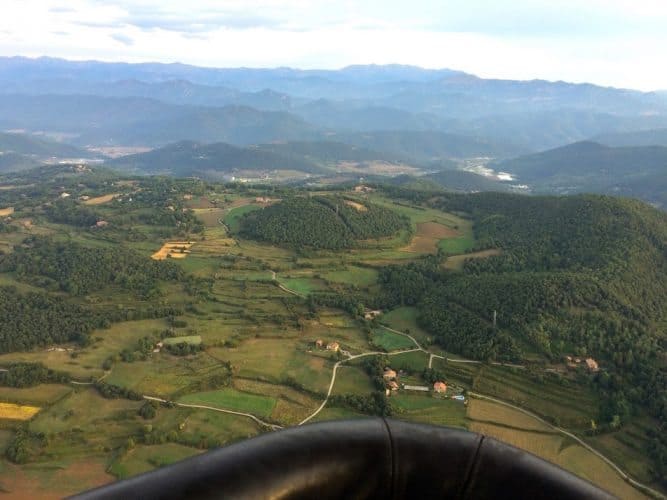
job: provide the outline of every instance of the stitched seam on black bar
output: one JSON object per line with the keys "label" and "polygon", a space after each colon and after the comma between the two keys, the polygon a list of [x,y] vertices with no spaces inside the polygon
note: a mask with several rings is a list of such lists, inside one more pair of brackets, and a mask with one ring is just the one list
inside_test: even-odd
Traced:
{"label": "stitched seam on black bar", "polygon": [[469,496],[471,487],[473,482],[476,475],[476,471],[478,464],[479,456],[483,442],[484,442],[485,436],[481,435],[480,439],[474,454],[470,463],[467,469],[467,473],[458,496],[458,498],[466,498]]}
{"label": "stitched seam on black bar", "polygon": [[389,424],[385,418],[381,418],[384,424],[387,431],[390,448],[390,474],[391,474],[389,498],[391,499],[395,498],[396,492],[396,483],[397,479],[396,468],[395,445],[392,433]]}

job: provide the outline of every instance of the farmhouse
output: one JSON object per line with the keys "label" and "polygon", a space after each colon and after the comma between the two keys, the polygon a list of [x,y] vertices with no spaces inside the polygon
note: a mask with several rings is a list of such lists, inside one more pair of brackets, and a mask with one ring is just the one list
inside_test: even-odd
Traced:
{"label": "farmhouse", "polygon": [[585,361],[587,367],[590,372],[595,372],[599,371],[599,367],[597,362],[592,358],[586,358]]}
{"label": "farmhouse", "polygon": [[102,220],[96,222],[95,227],[100,228],[102,228],[108,226],[108,221]]}
{"label": "farmhouse", "polygon": [[338,352],[340,348],[340,347],[339,343],[334,341],[327,344],[326,349],[329,350],[336,352]]}
{"label": "farmhouse", "polygon": [[447,387],[446,383],[439,381],[438,381],[434,383],[433,387],[435,392],[438,393],[444,393],[447,391]]}
{"label": "farmhouse", "polygon": [[315,342],[315,346],[318,348],[322,348],[324,344],[323,340],[321,339],[317,339]]}
{"label": "farmhouse", "polygon": [[384,380],[395,380],[397,377],[397,373],[393,370],[390,368],[386,368],[383,374],[383,375]]}
{"label": "farmhouse", "polygon": [[382,310],[366,310],[364,314],[364,318],[367,320],[371,320],[382,314]]}
{"label": "farmhouse", "polygon": [[364,185],[359,185],[354,187],[354,192],[361,193],[369,193],[374,191],[374,189]]}
{"label": "farmhouse", "polygon": [[387,387],[392,391],[398,391],[399,387],[398,383],[397,382],[392,380],[388,382]]}

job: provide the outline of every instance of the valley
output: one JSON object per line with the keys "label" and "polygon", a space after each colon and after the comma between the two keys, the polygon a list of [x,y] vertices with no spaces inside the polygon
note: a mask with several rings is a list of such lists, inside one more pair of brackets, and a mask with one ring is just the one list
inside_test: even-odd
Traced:
{"label": "valley", "polygon": [[[561,298],[553,288],[562,275],[575,279],[571,259],[589,258],[586,245],[544,267],[509,237],[542,239],[532,225],[546,225],[567,240],[569,228],[543,219],[540,210],[554,201],[546,198],[520,199],[524,215],[516,219],[524,231],[502,226],[515,209],[512,195],[455,195],[376,184],[361,191],[354,185],[310,189],[153,177],[126,177],[96,169],[59,166],[6,179],[15,189],[0,191],[1,205],[15,209],[2,219],[0,274],[4,305],[18,294],[36,306],[27,313],[43,318],[25,330],[11,321],[11,307],[0,308],[3,326],[0,342],[0,402],[12,412],[1,415],[3,488],[11,492],[34,490],[60,496],[158,467],[208,449],[283,427],[334,418],[377,415],[484,431],[554,461],[625,498],[641,498],[659,487],[647,449],[657,419],[627,394],[608,393],[599,376],[581,366],[568,370],[564,358],[597,341],[554,330],[550,306],[539,302],[542,287],[555,300],[572,300],[571,307],[588,310],[590,326],[595,324],[596,309],[606,307],[622,331],[639,314],[649,325],[636,333],[634,355],[641,356],[640,344],[652,341],[660,309],[660,283],[653,292],[655,308],[626,313],[608,296],[603,300],[574,282],[569,285],[587,298]],[[526,278],[482,266],[503,266],[506,256],[522,258],[538,301],[513,318],[503,313],[515,307],[503,298],[468,297],[457,288],[463,282],[477,292],[502,286],[507,300],[515,293],[511,280]],[[313,231],[308,242],[260,229],[265,218],[291,216],[293,210],[321,214],[295,231]],[[631,220],[636,209],[647,221],[643,231],[664,236],[664,215],[641,206],[614,205],[613,199],[583,200],[601,210],[609,203]],[[637,384],[636,376],[599,343],[590,350],[605,373]],[[604,237],[586,243],[599,257],[591,267],[605,273],[615,244]],[[561,432],[561,428],[602,454],[640,485],[635,488],[597,454]],[[664,272],[650,243],[631,258],[656,263],[655,272]],[[633,411],[603,410],[608,399],[626,398]],[[339,239],[321,239],[324,218],[340,229]],[[595,211],[583,217],[599,227],[606,219]],[[448,318],[425,314],[433,300]],[[459,317],[471,317],[472,332],[460,328]],[[494,335],[489,315],[495,308],[500,312]],[[623,414],[621,428],[609,428],[611,418]],[[558,210],[581,210],[575,198]],[[445,392],[434,393],[434,382],[447,382]],[[27,189],[37,192],[30,199],[20,196]],[[562,324],[584,320],[576,314]],[[384,225],[375,223],[372,214],[380,214]],[[592,425],[606,430],[591,434]],[[291,227],[272,223],[267,228]],[[507,233],[505,241],[495,231]]]}

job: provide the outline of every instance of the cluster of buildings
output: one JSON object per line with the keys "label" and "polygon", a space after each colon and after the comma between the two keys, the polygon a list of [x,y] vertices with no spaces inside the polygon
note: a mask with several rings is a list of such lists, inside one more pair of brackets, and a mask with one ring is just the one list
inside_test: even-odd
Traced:
{"label": "cluster of buildings", "polygon": [[599,371],[599,366],[597,362],[593,358],[589,357],[584,359],[577,357],[567,356],[565,357],[567,367],[571,369],[576,369],[580,366],[585,366],[588,371],[592,373]]}
{"label": "cluster of buildings", "polygon": [[[402,389],[408,391],[422,392],[427,393],[432,391],[436,394],[445,394],[447,391],[447,384],[442,381],[436,381],[431,388],[427,386],[408,385],[404,384],[402,385]],[[393,393],[397,392],[401,387],[398,382],[398,376],[397,372],[389,367],[386,367],[383,374],[383,378],[386,384],[386,395],[389,396]],[[457,399],[464,400],[464,396],[453,396],[453,399]]]}
{"label": "cluster of buildings", "polygon": [[340,345],[338,342],[334,341],[326,343],[321,339],[316,339],[315,344],[316,348],[321,349],[323,348],[329,351],[338,352],[340,349]]}

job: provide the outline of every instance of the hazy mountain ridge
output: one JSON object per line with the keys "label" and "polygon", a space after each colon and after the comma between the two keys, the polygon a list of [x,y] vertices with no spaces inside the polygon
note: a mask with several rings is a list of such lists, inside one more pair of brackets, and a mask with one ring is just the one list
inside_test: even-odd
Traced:
{"label": "hazy mountain ridge", "polygon": [[149,152],[125,156],[105,163],[109,167],[142,174],[169,174],[179,176],[196,176],[209,177],[244,170],[266,171],[281,170],[294,170],[314,174],[332,173],[337,163],[343,161],[359,162],[368,161],[392,161],[390,156],[366,149],[335,142],[293,142],[274,144],[261,144],[257,146],[239,147],[224,143],[203,144],[191,141],[181,141]]}
{"label": "hazy mountain ridge", "polygon": [[[403,130],[439,130],[464,135],[485,136],[495,141],[522,145],[524,149],[536,151],[610,132],[622,132],[667,127],[667,101],[661,94],[562,82],[484,79],[454,70],[430,70],[407,66],[353,66],[337,70],[302,70],[287,68],[202,68],[180,64],[75,62],[55,59],[0,58],[0,81],[5,92],[15,92],[35,95],[43,92],[128,97],[152,97],[168,103],[206,107],[234,105],[248,106],[263,110],[289,111],[318,127],[355,131],[386,129]],[[170,137],[168,142],[181,139],[230,141],[230,138]],[[293,134],[280,140],[296,139]]]}

